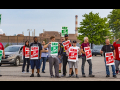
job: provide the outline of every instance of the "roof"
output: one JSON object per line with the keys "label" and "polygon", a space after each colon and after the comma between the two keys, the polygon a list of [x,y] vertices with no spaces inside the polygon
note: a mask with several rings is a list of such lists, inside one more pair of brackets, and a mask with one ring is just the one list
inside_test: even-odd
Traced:
{"label": "roof", "polygon": [[8,46],[12,46],[21,47],[25,45],[10,45]]}

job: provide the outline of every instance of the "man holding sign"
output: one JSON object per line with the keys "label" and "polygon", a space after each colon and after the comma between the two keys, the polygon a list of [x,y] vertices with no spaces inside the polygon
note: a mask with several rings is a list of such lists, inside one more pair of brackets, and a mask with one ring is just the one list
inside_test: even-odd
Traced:
{"label": "man holding sign", "polygon": [[37,37],[34,37],[34,42],[30,44],[30,60],[31,64],[30,62],[31,65],[32,73],[30,77],[34,77],[34,68],[36,65],[37,73],[37,77],[40,77],[39,70],[40,72],[40,61],[41,57],[42,47],[41,43],[38,43]]}
{"label": "man holding sign", "polygon": [[58,58],[58,53],[60,50],[60,44],[57,43],[59,42],[55,42],[55,37],[53,36],[50,37],[51,42],[50,42],[46,45],[42,47],[47,48],[48,48],[48,54],[49,66],[50,70],[49,68],[51,77],[52,79],[54,77],[53,72],[53,68],[52,70],[54,64],[55,72],[55,76],[56,78],[60,78],[59,75],[59,64],[58,60],[57,56]]}
{"label": "man holding sign", "polygon": [[70,70],[69,68],[69,77],[71,77],[71,75],[73,68],[73,64],[75,68],[76,78],[80,78],[78,76],[78,53],[80,56],[80,48],[76,46],[76,43],[78,42],[74,41],[73,42],[73,46],[69,48],[68,61]]}
{"label": "man holding sign", "polygon": [[[94,77],[96,75],[92,75],[92,67],[91,56],[90,51],[91,53],[90,48],[90,46],[88,42],[88,37],[84,37],[84,43],[81,44],[81,48],[82,56],[82,64],[81,69],[82,73],[82,77],[86,77],[84,72],[84,68],[86,60],[87,60],[87,61],[89,65],[89,77]],[[85,52],[85,50],[86,50],[86,51]]]}
{"label": "man holding sign", "polygon": [[[5,55],[4,48],[3,44],[0,42],[0,62],[1,64],[2,55],[4,60],[5,59]],[[0,39],[1,41],[1,37],[0,35]],[[1,74],[0,76],[2,76]]]}
{"label": "man holding sign", "polygon": [[[103,46],[100,52],[101,52],[101,55],[104,51],[104,58],[106,69],[106,75],[107,73],[106,77],[110,77],[109,66],[110,65],[111,65],[113,74],[113,77],[117,78],[116,77],[115,69],[114,60],[116,55],[115,54],[115,50],[113,45],[110,45],[110,43],[109,39],[106,39],[105,43],[106,41],[106,45]],[[113,58],[113,54],[114,52],[114,56]]]}
{"label": "man holding sign", "polygon": [[120,43],[117,44],[118,41],[120,41],[120,39],[117,39],[113,44],[113,45],[115,49],[116,56],[115,57],[115,62],[116,70],[116,74],[118,74],[119,70],[120,58]]}

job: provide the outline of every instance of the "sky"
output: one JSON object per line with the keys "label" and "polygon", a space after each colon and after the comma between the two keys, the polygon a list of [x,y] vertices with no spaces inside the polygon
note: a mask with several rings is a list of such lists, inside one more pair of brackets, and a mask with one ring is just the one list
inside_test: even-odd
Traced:
{"label": "sky", "polygon": [[99,16],[103,18],[108,16],[107,15],[113,10],[111,9],[0,9],[0,14],[2,14],[1,18],[0,33],[6,33],[4,34],[13,36],[15,34],[22,34],[23,31],[24,33],[24,35],[27,36],[29,35],[29,31],[28,33],[27,29],[32,29],[32,30],[30,33],[31,37],[32,36],[32,32],[35,28],[35,36],[39,36],[40,33],[43,33],[43,28],[46,31],[56,31],[61,32],[61,27],[63,26],[67,26],[68,28],[68,33],[71,34],[75,34],[75,15],[78,15],[78,27],[80,27],[80,25],[79,25],[83,18],[82,15],[87,14],[92,11],[94,13],[99,13]]}

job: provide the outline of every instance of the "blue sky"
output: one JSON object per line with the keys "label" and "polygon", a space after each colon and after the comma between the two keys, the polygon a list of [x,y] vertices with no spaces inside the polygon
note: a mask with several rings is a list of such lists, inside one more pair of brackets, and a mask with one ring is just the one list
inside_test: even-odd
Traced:
{"label": "blue sky", "polygon": [[[80,27],[80,25],[79,25],[83,18],[82,15],[87,14],[92,11],[94,12],[92,13],[99,13],[100,17],[107,17],[107,15],[113,10],[111,9],[0,9],[0,14],[2,14],[0,29],[2,29],[5,34],[7,35],[22,34],[23,31],[24,33],[24,35],[27,36],[29,35],[27,29],[32,29],[33,32],[35,28],[35,36],[39,36],[40,33],[43,33],[43,29],[45,29],[45,31],[56,31],[61,32],[61,27],[64,26],[68,26],[68,33],[70,34],[74,34],[75,32],[75,15],[78,15],[78,27]],[[32,33],[31,31],[31,35],[32,37]]]}

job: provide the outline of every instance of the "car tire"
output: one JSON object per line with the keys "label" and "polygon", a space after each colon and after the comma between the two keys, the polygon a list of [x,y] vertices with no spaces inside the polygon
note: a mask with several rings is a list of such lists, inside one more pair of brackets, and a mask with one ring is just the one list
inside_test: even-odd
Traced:
{"label": "car tire", "polygon": [[101,56],[103,56],[102,53]]}
{"label": "car tire", "polygon": [[3,65],[1,64],[0,64],[1,67]]}
{"label": "car tire", "polygon": [[96,55],[95,54],[95,56],[96,56]]}
{"label": "car tire", "polygon": [[18,66],[20,65],[20,59],[17,57],[15,61],[15,64],[13,65]]}

